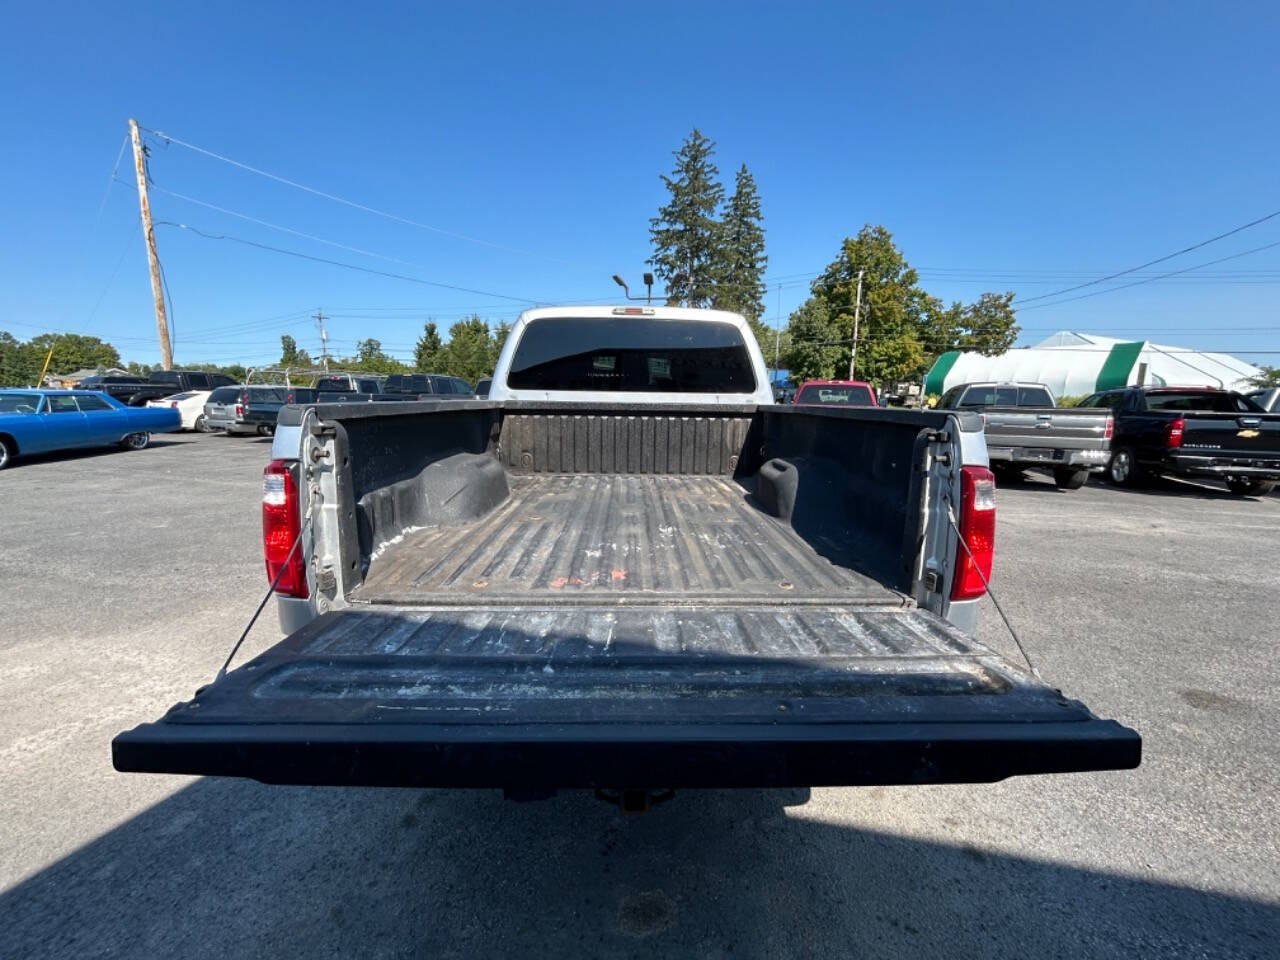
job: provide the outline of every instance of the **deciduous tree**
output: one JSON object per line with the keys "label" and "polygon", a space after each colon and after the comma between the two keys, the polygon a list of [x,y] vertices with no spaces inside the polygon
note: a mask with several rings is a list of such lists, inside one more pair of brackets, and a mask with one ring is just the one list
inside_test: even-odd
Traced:
{"label": "deciduous tree", "polygon": [[491,340],[487,323],[476,314],[469,318],[453,324],[450,330],[449,340],[442,350],[443,372],[466,379],[473,384],[491,372]]}

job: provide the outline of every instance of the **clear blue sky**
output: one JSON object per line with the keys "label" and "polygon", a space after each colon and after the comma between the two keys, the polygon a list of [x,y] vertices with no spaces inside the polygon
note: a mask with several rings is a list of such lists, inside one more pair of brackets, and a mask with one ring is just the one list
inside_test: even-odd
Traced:
{"label": "clear blue sky", "polygon": [[[150,170],[158,188],[402,262],[337,249],[155,191],[155,219],[479,291],[470,293],[362,274],[162,226],[156,232],[173,299],[178,362],[274,360],[286,331],[315,352],[319,339],[305,313],[323,306],[339,353],[368,335],[406,356],[427,316],[445,326],[471,310],[496,321],[520,310],[516,298],[544,301],[615,299],[614,271],[638,284],[671,153],[694,125],[716,141],[724,180],[744,161],[757,177],[766,216],[770,281],[780,279],[783,316],[804,299],[807,281],[864,222],[887,225],[931,292],[949,301],[1012,288],[1025,298],[1138,264],[1280,209],[1280,72],[1276,62],[1277,4],[829,5],[736,4],[542,5],[310,4],[10,4],[0,45],[4,231],[0,231],[0,326],[23,338],[45,330],[87,331],[113,341],[127,358],[153,363],[158,353],[134,188],[108,182],[130,115],[147,127],[293,180],[484,244],[378,217],[267,180],[179,146],[155,144]],[[1019,314],[1026,343],[1063,328],[1226,350],[1276,363],[1280,261],[1280,246],[1176,279]],[[1280,217],[1158,267],[1176,270],[1280,240]],[[117,176],[133,183],[127,151]]]}

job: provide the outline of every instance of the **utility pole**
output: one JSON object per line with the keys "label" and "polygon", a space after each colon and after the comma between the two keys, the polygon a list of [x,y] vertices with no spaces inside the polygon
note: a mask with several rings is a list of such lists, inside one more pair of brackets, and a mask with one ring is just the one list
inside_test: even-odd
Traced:
{"label": "utility pole", "polygon": [[161,277],[148,196],[144,148],[142,144],[137,119],[130,118],[128,122],[133,151],[142,224],[147,255],[161,357],[161,367],[166,370],[172,369],[172,351],[169,335]]}
{"label": "utility pole", "polygon": [[329,370],[329,364],[327,350],[327,333],[324,326],[325,317],[319,307],[313,317],[319,329],[322,343],[322,367],[327,374]]}
{"label": "utility pole", "polygon": [[848,379],[853,381],[855,368],[858,339],[862,290],[864,270],[860,269],[858,274],[856,300],[851,349],[851,356],[849,368]]}
{"label": "utility pole", "polygon": [[781,282],[776,287],[777,298],[777,302],[775,318],[775,345],[774,368],[774,380],[776,384],[779,365],[780,340],[781,304]]}

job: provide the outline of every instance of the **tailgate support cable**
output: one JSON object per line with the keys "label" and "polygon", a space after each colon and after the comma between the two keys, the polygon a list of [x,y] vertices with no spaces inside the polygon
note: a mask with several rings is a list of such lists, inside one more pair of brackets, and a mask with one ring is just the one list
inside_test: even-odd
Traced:
{"label": "tailgate support cable", "polygon": [[234,657],[246,639],[269,600],[274,593],[278,584],[294,555],[298,549],[309,525],[310,520],[309,515],[304,521],[298,535],[271,583],[266,594],[258,606],[250,620],[215,677],[215,682],[226,676],[228,668]]}
{"label": "tailgate support cable", "polygon": [[958,526],[957,520],[951,502],[947,499],[947,516],[950,525],[955,532],[961,546],[971,561],[991,600],[1018,648],[1031,673],[1039,680],[1044,679],[1031,660],[1021,640],[995,595],[992,589],[988,579],[975,559]]}

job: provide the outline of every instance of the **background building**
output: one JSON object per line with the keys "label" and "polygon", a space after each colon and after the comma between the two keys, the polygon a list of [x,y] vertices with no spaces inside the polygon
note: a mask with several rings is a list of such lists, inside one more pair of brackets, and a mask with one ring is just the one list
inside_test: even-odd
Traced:
{"label": "background building", "polygon": [[925,378],[925,394],[940,394],[953,385],[976,381],[1025,381],[1045,383],[1056,396],[1078,396],[1138,383],[1140,366],[1146,363],[1145,382],[1150,385],[1209,386],[1240,390],[1248,388],[1248,378],[1261,374],[1259,368],[1227,354],[1202,352],[1189,348],[1155,344],[1148,341],[1125,341],[1103,336],[1062,331],[1031,347],[1017,348],[992,357],[972,352],[950,351],[939,356]]}

